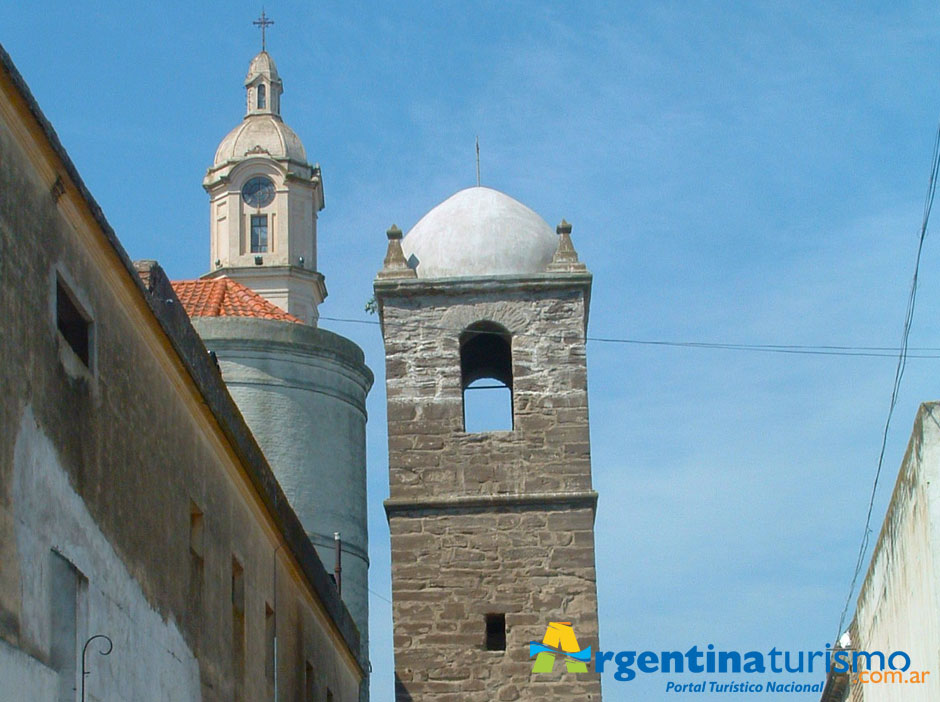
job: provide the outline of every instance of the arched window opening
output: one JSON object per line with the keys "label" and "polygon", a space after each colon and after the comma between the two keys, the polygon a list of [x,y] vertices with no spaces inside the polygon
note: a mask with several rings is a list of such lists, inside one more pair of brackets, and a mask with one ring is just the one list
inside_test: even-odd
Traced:
{"label": "arched window opening", "polygon": [[464,430],[470,433],[513,430],[513,414],[511,336],[505,328],[493,322],[478,322],[468,327],[460,336],[461,381],[463,394]]}
{"label": "arched window opening", "polygon": [[265,109],[266,105],[266,87],[264,84],[260,84],[257,89],[257,109]]}

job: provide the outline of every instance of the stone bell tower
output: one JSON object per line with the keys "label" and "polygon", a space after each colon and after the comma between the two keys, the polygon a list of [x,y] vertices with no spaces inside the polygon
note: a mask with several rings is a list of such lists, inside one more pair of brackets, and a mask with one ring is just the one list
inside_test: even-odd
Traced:
{"label": "stone bell tower", "polygon": [[[598,628],[593,528],[597,498],[591,480],[585,339],[592,277],[574,252],[567,223],[561,222],[556,235],[536,213],[504,194],[477,186],[459,192],[424,216],[405,238],[395,226],[388,233],[388,254],[374,284],[386,349],[390,496],[385,504],[391,535],[396,692],[397,702],[525,700],[555,699],[601,700],[598,674],[569,672],[560,657],[549,672],[534,672],[528,642],[543,640],[549,622],[570,622],[581,649],[598,646]],[[476,392],[495,394],[496,402],[483,404],[483,422],[497,418],[503,401],[506,420],[498,430],[477,431],[470,424],[481,420]]]}

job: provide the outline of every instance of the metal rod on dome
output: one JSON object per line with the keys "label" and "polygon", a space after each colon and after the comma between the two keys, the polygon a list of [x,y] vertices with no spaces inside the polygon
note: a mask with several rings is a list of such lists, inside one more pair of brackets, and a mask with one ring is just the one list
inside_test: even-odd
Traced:
{"label": "metal rod on dome", "polygon": [[479,139],[477,135],[476,140],[476,166],[477,184],[478,188],[481,184],[480,169],[480,154]]}

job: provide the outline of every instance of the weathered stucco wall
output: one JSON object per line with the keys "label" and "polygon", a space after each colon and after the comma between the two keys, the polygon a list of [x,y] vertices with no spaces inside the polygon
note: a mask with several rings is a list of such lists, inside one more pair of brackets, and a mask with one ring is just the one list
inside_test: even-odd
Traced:
{"label": "weathered stucco wall", "polygon": [[[527,642],[542,640],[549,621],[572,622],[581,647],[597,646],[598,632],[593,524],[596,499],[591,482],[585,345],[584,340],[589,276],[546,275],[528,280],[502,280],[378,282],[375,289],[381,306],[386,352],[389,441],[390,498],[385,502],[391,531],[397,698],[400,702],[568,699],[600,700],[599,675],[568,673],[560,660],[552,673],[533,674]],[[460,332],[480,320],[499,323],[511,334],[514,430],[471,434],[463,431]],[[485,618],[489,614],[505,614],[506,650],[487,650]]]}
{"label": "weathered stucco wall", "polygon": [[852,645],[860,650],[890,652],[898,650],[907,652],[911,659],[911,670],[930,671],[925,684],[882,683],[852,684],[849,694],[851,702],[926,702],[940,699],[940,620],[936,616],[940,608],[940,462],[940,403],[926,403],[921,406],[866,578],[860,592],[851,633]]}
{"label": "weathered stucco wall", "polygon": [[[159,269],[152,270],[147,293],[6,56],[0,51],[0,389],[0,564],[0,674],[6,686],[27,679],[30,700],[58,699],[74,664],[60,661],[66,642],[55,622],[71,607],[75,637],[93,633],[110,634],[116,646],[110,657],[94,656],[92,699],[223,700],[272,698],[273,670],[267,667],[269,608],[276,612],[278,640],[277,672],[282,699],[302,699],[309,662],[318,699],[330,688],[336,702],[358,700],[358,636],[338,598],[327,589],[328,578],[218,377]],[[56,327],[56,277],[62,277],[92,319],[93,341],[89,368],[82,363]],[[71,565],[76,596],[66,603],[53,585],[56,557]],[[233,609],[233,557],[243,567],[244,627],[240,635]],[[193,504],[203,514],[195,554],[191,527]]]}
{"label": "weathered stucco wall", "polygon": [[[141,589],[88,512],[80,496],[74,491],[54,449],[28,408],[15,438],[12,496],[18,561],[20,566],[22,638],[39,651],[49,651],[54,624],[50,619],[49,598],[65,594],[56,591],[50,568],[50,546],[77,569],[88,582],[80,595],[85,609],[76,639],[82,642],[95,633],[107,632],[115,645],[114,655],[99,658],[94,645],[89,661],[95,674],[87,679],[88,699],[138,700],[144,693],[149,700],[181,701],[200,700],[199,665],[173,619],[165,620],[149,603]],[[40,686],[50,669],[36,667],[21,695]],[[17,668],[15,656],[7,659],[11,669]],[[152,661],[152,665],[142,666],[141,661]],[[80,679],[73,676],[71,687]]]}

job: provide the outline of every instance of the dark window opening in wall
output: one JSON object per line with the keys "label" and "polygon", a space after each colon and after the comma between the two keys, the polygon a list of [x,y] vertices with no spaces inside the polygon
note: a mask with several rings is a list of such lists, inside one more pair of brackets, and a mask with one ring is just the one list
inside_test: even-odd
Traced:
{"label": "dark window opening in wall", "polygon": [[266,253],[268,250],[268,226],[267,215],[251,215],[250,220],[250,225],[251,253]]}
{"label": "dark window opening in wall", "polygon": [[244,570],[237,558],[232,557],[232,566],[231,582],[232,590],[232,667],[234,675],[235,699],[239,701],[244,700],[245,666],[245,599]]}
{"label": "dark window opening in wall", "polygon": [[327,688],[326,697],[326,702],[333,702],[334,696],[333,698],[333,693],[331,689]]}
{"label": "dark window opening in wall", "polygon": [[87,587],[87,581],[71,562],[53,550],[49,555],[49,584],[48,588],[50,633],[50,665],[58,672],[58,687],[57,700],[74,700],[76,684],[79,674],[77,669],[78,649],[78,639],[84,637],[84,632],[79,629],[80,606],[79,601]]}
{"label": "dark window opening in wall", "polygon": [[266,105],[266,86],[262,84],[258,86],[257,93],[257,109],[265,109]]}
{"label": "dark window opening in wall", "polygon": [[483,321],[471,325],[460,335],[460,356],[463,403],[464,431],[471,433],[513,430],[513,377],[511,343],[511,336],[505,328],[495,323]]}
{"label": "dark window opening in wall", "polygon": [[239,560],[233,556],[232,561],[232,567],[231,582],[232,586],[231,590],[233,611],[244,615],[245,601],[244,576],[244,570]]}
{"label": "dark window opening in wall", "polygon": [[273,682],[275,676],[276,656],[276,618],[274,610],[266,602],[265,607],[265,673],[268,680]]}
{"label": "dark window opening in wall", "polygon": [[58,329],[71,348],[84,364],[90,368],[91,326],[91,322],[88,315],[83,312],[61,280],[57,276],[56,285],[56,319]]}
{"label": "dark window opening in wall", "polygon": [[495,651],[504,651],[506,648],[506,631],[505,614],[501,613],[492,613],[486,615],[485,619],[486,629],[486,650]]}
{"label": "dark window opening in wall", "polygon": [[312,665],[309,661],[306,661],[304,668],[304,702],[316,702],[315,697],[315,686],[314,669]]}
{"label": "dark window opening in wall", "polygon": [[204,557],[204,514],[195,503],[190,501],[190,550],[192,555],[201,561]]}
{"label": "dark window opening in wall", "polygon": [[[189,510],[189,585],[187,601],[187,615],[190,621],[199,622],[203,616],[204,568],[204,514],[194,502],[190,501]],[[194,635],[198,638],[201,633],[201,626],[193,627]]]}

